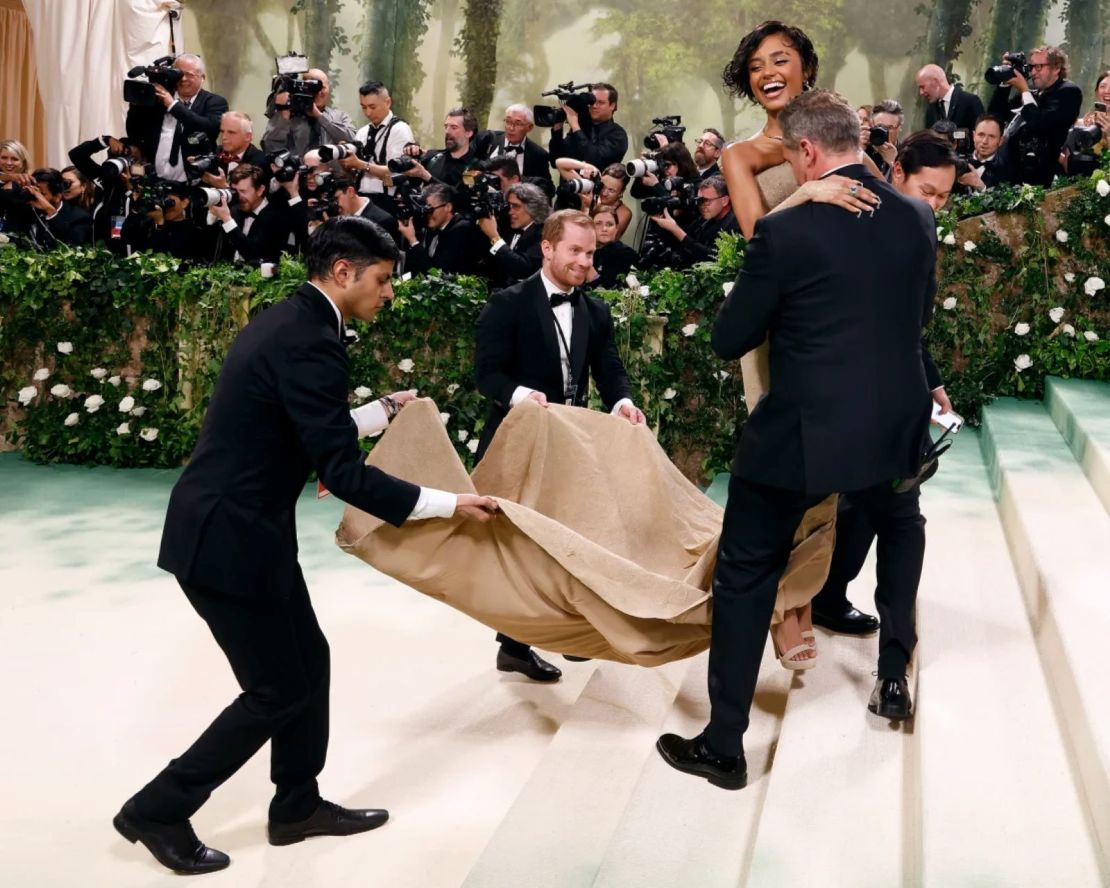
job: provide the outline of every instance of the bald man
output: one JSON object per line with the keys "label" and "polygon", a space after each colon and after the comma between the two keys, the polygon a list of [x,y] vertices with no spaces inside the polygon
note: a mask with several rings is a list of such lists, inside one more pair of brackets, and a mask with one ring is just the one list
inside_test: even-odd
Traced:
{"label": "bald man", "polygon": [[980,116],[984,114],[984,107],[981,101],[976,95],[964,91],[961,86],[950,84],[944,70],[936,64],[930,64],[923,67],[918,73],[916,79],[919,95],[929,101],[924,124],[930,128],[939,120],[950,120],[960,129],[972,130]]}
{"label": "bald man", "polygon": [[323,145],[353,140],[356,131],[350,116],[345,112],[328,106],[331,94],[329,76],[321,69],[311,69],[302,76],[305,81],[320,81],[322,86],[305,114],[294,114],[285,107],[289,101],[289,94],[283,91],[271,95],[267,104],[267,115],[269,122],[261,142],[262,150],[267,153],[288,149],[301,157],[305,152]]}

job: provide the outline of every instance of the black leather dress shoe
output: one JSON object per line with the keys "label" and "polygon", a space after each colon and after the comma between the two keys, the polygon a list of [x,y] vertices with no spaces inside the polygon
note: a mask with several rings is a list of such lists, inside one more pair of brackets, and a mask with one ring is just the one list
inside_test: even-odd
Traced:
{"label": "black leather dress shoe", "polygon": [[113,820],[113,825],[120,834],[131,843],[140,842],[147,848],[159,863],[178,874],[187,875],[202,874],[225,869],[230,864],[230,858],[224,853],[206,846],[197,837],[188,820],[171,824],[167,824],[146,820],[137,815],[133,801],[128,801]]}
{"label": "black leather dress shoe", "polygon": [[898,678],[881,678],[877,679],[869,701],[868,710],[880,717],[895,720],[907,719],[913,715],[913,706],[906,679],[902,677]]}
{"label": "black leather dress shoe", "polygon": [[563,657],[566,660],[570,662],[589,662],[592,658],[564,654]]}
{"label": "black leather dress shoe", "polygon": [[518,672],[535,681],[542,682],[553,682],[561,678],[561,670],[543,659],[530,649],[526,657],[517,657],[509,654],[502,647],[497,654],[497,670],[504,672]]}
{"label": "black leather dress shoe", "polygon": [[746,762],[743,755],[733,758],[717,756],[708,749],[701,734],[689,740],[674,734],[663,734],[657,741],[656,747],[663,759],[671,766],[680,771],[707,779],[711,784],[725,789],[736,790],[742,789],[746,785],[747,777]]}
{"label": "black leather dress shoe", "polygon": [[337,804],[322,800],[314,813],[304,820],[293,823],[281,823],[272,821],[268,822],[268,838],[271,845],[280,846],[294,844],[314,836],[347,836],[372,830],[386,823],[389,818],[388,811],[377,809],[347,809]]}
{"label": "black leather dress shoe", "polygon": [[879,620],[875,617],[864,613],[849,604],[845,610],[832,614],[820,611],[815,606],[812,611],[812,621],[816,625],[837,633],[860,636],[872,634],[879,629]]}

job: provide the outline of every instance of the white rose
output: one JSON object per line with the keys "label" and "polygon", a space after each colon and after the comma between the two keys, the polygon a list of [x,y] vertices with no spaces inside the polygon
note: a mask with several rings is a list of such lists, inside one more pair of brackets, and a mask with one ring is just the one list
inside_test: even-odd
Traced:
{"label": "white rose", "polygon": [[723,292],[726,297],[730,294],[734,286],[734,282],[730,281],[722,284],[722,288]]}
{"label": "white rose", "polygon": [[145,380],[142,384],[142,389],[147,392],[153,392],[158,390],[162,387],[162,383],[156,379],[151,378]]}
{"label": "white rose", "polygon": [[1070,324],[1065,324],[1062,329],[1062,332],[1066,335],[1072,337],[1076,336],[1076,331],[1074,327]]}
{"label": "white rose", "polygon": [[145,441],[152,442],[157,438],[159,433],[157,428],[145,427],[140,432],[140,437]]}
{"label": "white rose", "polygon": [[1105,283],[1100,277],[1089,277],[1084,285],[1085,293],[1089,296],[1094,296],[1096,293],[1105,288]]}
{"label": "white rose", "polygon": [[723,370],[718,372],[718,378],[722,381],[728,379],[730,375],[729,372]]}
{"label": "white rose", "polygon": [[38,395],[38,389],[34,386],[27,386],[19,390],[18,395],[18,400],[21,405],[26,406]]}
{"label": "white rose", "polygon": [[1031,358],[1028,354],[1020,354],[1014,361],[1014,365],[1018,372],[1021,372],[1031,367],[1033,362]]}
{"label": "white rose", "polygon": [[955,309],[957,305],[957,298],[953,296],[950,296],[943,301],[942,306],[944,310],[950,311]]}
{"label": "white rose", "polygon": [[447,425],[450,418],[450,413],[440,413],[440,418],[444,425]]}
{"label": "white rose", "polygon": [[976,246],[974,242],[969,240],[964,242],[963,249],[964,247],[965,252],[970,253],[974,252],[976,250]]}
{"label": "white rose", "polygon": [[638,290],[640,286],[638,279],[634,273],[630,273],[625,277],[625,282],[628,288]]}
{"label": "white rose", "polygon": [[1110,195],[1110,183],[1105,179],[1100,179],[1096,184],[1096,190],[1100,197],[1105,197]]}
{"label": "white rose", "polygon": [[1023,322],[1015,324],[1014,331],[1015,335],[1022,337],[1027,335],[1030,331],[1030,324]]}
{"label": "white rose", "polygon": [[941,226],[937,226],[936,231],[936,235],[938,239],[942,239],[944,231]]}
{"label": "white rose", "polygon": [[466,442],[469,437],[469,432],[466,430],[459,430],[457,433],[457,440],[461,443]]}
{"label": "white rose", "polygon": [[68,398],[72,395],[72,391],[66,384],[55,384],[50,391],[51,395],[60,398]]}
{"label": "white rose", "polygon": [[71,427],[77,425],[80,418],[78,413],[75,412],[68,414],[64,421],[64,425],[67,427]]}
{"label": "white rose", "polygon": [[1104,224],[1110,226],[1110,215],[1107,215],[1104,219]]}
{"label": "white rose", "polygon": [[451,384],[446,387],[447,395],[454,395],[460,387],[459,384]]}
{"label": "white rose", "polygon": [[414,363],[411,359],[407,358],[398,362],[397,367],[404,373],[408,373],[412,371],[414,367]]}
{"label": "white rose", "polygon": [[1084,338],[1089,342],[1096,342],[1100,340],[1098,334],[1093,331],[1088,330],[1084,332]]}
{"label": "white rose", "polygon": [[1066,230],[1061,229],[1056,231],[1055,237],[1058,242],[1063,244],[1068,242],[1069,236]]}
{"label": "white rose", "polygon": [[115,375],[108,378],[107,382],[115,387],[119,387],[121,383],[121,376]]}
{"label": "white rose", "polygon": [[85,399],[84,408],[90,413],[96,413],[104,403],[104,399],[99,395],[91,395]]}
{"label": "white rose", "polygon": [[684,326],[681,331],[685,337],[690,337],[694,335],[698,329],[698,325],[695,323],[691,323]]}
{"label": "white rose", "polygon": [[56,346],[58,352],[64,354],[68,354],[72,353],[73,349],[72,343],[68,341],[61,342],[58,342]]}
{"label": "white rose", "polygon": [[131,411],[131,415],[137,417],[141,417],[146,413],[146,408],[142,406],[137,406]]}
{"label": "white rose", "polygon": [[954,232],[950,232],[944,236],[943,241],[944,244],[950,246],[955,246],[957,242]]}
{"label": "white rose", "polygon": [[641,285],[639,288],[639,293],[641,297],[645,298],[651,295],[651,291],[649,285]]}
{"label": "white rose", "polygon": [[675,389],[668,387],[664,392],[662,396],[664,400],[671,400],[677,395],[677,391]]}
{"label": "white rose", "polygon": [[1058,306],[1050,310],[1049,316],[1053,323],[1059,323],[1062,319],[1065,313],[1065,308]]}
{"label": "white rose", "polygon": [[99,381],[105,379],[108,375],[108,371],[104,368],[95,368],[90,371],[90,376]]}
{"label": "white rose", "polygon": [[1075,274],[1070,272],[1066,272],[1064,276],[1066,282],[1070,284],[1075,282],[1076,278]]}
{"label": "white rose", "polygon": [[479,439],[475,437],[470,440],[467,444],[467,449],[471,454],[475,454],[478,448],[479,444]]}
{"label": "white rose", "polygon": [[34,381],[44,381],[49,378],[51,374],[49,368],[40,368],[35,371],[32,377]]}
{"label": "white rose", "polygon": [[131,396],[125,396],[119,403],[118,408],[119,412],[129,413],[135,406],[135,399]]}
{"label": "white rose", "polygon": [[365,386],[359,386],[353,391],[356,397],[363,400],[370,398],[372,395],[372,390]]}
{"label": "white rose", "polygon": [[124,422],[119,425],[116,430],[116,433],[121,436],[130,434],[130,428],[128,422]]}

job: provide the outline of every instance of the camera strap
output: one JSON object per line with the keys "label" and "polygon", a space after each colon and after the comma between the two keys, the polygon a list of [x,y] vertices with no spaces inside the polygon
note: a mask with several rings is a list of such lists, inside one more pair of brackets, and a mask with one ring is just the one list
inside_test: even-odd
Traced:
{"label": "camera strap", "polygon": [[387,162],[386,153],[389,137],[394,127],[403,121],[395,115],[385,126],[370,132],[369,137],[368,152],[376,164],[383,165]]}

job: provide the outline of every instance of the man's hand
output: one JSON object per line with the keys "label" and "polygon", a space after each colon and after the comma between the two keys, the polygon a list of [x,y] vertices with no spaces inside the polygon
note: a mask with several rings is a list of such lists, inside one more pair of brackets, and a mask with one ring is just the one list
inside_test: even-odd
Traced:
{"label": "man's hand", "polygon": [[493,498],[474,494],[459,494],[457,498],[456,510],[455,514],[470,520],[474,520],[484,523],[493,519],[499,510],[498,504]]}
{"label": "man's hand", "polygon": [[16,183],[22,186],[29,186],[33,185],[35,181],[31,175],[27,173],[0,173],[0,182],[5,183]]}
{"label": "man's hand", "polygon": [[31,205],[48,215],[52,215],[55,211],[55,207],[46,199],[39,187],[34,185],[24,187],[26,191],[32,198]]}
{"label": "man's hand", "polygon": [[959,183],[973,188],[977,191],[983,191],[987,188],[976,170],[973,168],[958,179]]}
{"label": "man's hand", "polygon": [[578,112],[568,105],[563,105],[562,107],[566,116],[568,126],[571,132],[579,131],[580,127]]}
{"label": "man's hand", "polygon": [[210,208],[212,213],[221,223],[225,223],[231,219],[231,213],[226,202],[226,198],[221,198],[220,202]]}
{"label": "man's hand", "polygon": [[161,227],[165,224],[164,215],[164,210],[160,207],[156,207],[147,213],[147,217],[154,223],[156,227]]}
{"label": "man's hand", "polygon": [[668,209],[664,209],[662,215],[652,216],[650,218],[657,226],[677,237],[685,235],[678,223],[672,217]]}
{"label": "man's hand", "polygon": [[370,164],[355,155],[349,155],[338,162],[344,169],[358,171],[368,171]]}
{"label": "man's hand", "polygon": [[205,172],[201,177],[202,182],[209,187],[225,189],[230,187],[228,183],[226,174],[222,171],[217,173]]}
{"label": "man's hand", "polygon": [[644,424],[646,420],[643,412],[634,406],[627,404],[623,404],[617,414],[625,419],[631,424],[635,426]]}
{"label": "man's hand", "polygon": [[532,391],[523,399],[518,403],[523,403],[523,400],[531,399],[543,407],[548,407],[548,401],[544,393],[539,391]]}
{"label": "man's hand", "polygon": [[420,179],[426,182],[431,181],[432,177],[425,167],[420,162],[416,162],[411,169],[402,174],[407,176]]}
{"label": "man's hand", "polygon": [[160,84],[155,84],[153,89],[158,100],[168,109],[174,101],[173,97],[165,87]]}
{"label": "man's hand", "polygon": [[892,167],[897,157],[897,149],[895,145],[888,141],[876,149],[883,161],[888,165]]}
{"label": "man's hand", "polygon": [[416,143],[407,143],[402,150],[404,155],[416,158],[423,156],[424,152],[421,146]]}
{"label": "man's hand", "polygon": [[405,240],[411,245],[415,245],[417,242],[415,227],[413,220],[411,218],[406,220],[397,219],[398,230]]}
{"label": "man's hand", "polygon": [[491,217],[487,216],[478,219],[478,226],[491,242],[494,243],[501,238],[498,231],[496,221]]}
{"label": "man's hand", "polygon": [[117,138],[109,136],[108,139],[108,151],[110,156],[116,157],[123,156],[126,150],[122,142]]}
{"label": "man's hand", "polygon": [[931,392],[932,399],[940,408],[942,413],[948,413],[952,411],[952,405],[942,385]]}
{"label": "man's hand", "polygon": [[300,192],[300,173],[296,172],[290,181],[281,183],[282,187],[291,199],[298,196]]}
{"label": "man's hand", "polygon": [[418,398],[417,390],[405,390],[393,393],[389,396],[400,408]]}
{"label": "man's hand", "polygon": [[322,116],[322,108],[314,102],[309,105],[306,115],[307,117],[313,120],[319,120]]}

